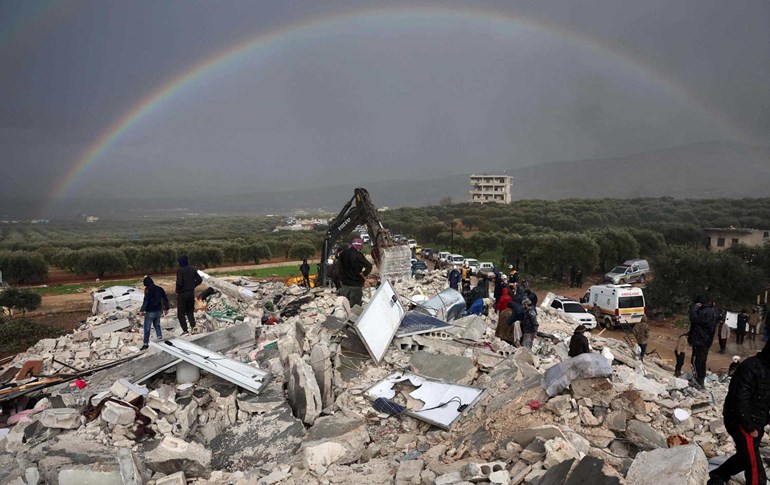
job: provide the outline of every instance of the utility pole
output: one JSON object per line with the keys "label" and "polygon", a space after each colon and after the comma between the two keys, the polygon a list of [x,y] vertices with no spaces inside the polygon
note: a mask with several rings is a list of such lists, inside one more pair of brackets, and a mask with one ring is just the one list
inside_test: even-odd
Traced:
{"label": "utility pole", "polygon": [[454,232],[455,224],[454,220],[451,224],[451,251],[453,254],[455,253],[454,248]]}

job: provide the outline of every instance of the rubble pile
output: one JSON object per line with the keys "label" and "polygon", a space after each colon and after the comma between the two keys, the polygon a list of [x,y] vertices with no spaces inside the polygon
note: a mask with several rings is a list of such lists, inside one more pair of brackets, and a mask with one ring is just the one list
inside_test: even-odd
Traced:
{"label": "rubble pile", "polygon": [[[443,329],[394,338],[387,326],[387,311],[399,316],[446,288],[446,276],[441,271],[427,271],[421,278],[392,284],[396,299],[382,299],[373,287],[364,291],[365,308],[353,307],[329,289],[307,289],[245,279],[206,280],[215,291],[196,315],[203,332],[181,339],[173,314],[163,318],[165,339],[141,354],[141,330],[136,308],[120,309],[92,317],[72,335],[41,341],[7,365],[1,379],[16,386],[14,393],[0,394],[6,427],[0,429],[0,482],[24,485],[43,483],[158,484],[466,484],[470,483],[517,484],[694,484],[705,483],[710,459],[732,454],[734,447],[722,423],[720,408],[728,386],[716,376],[709,376],[706,390],[693,389],[662,360],[649,355],[642,366],[628,342],[604,337],[600,331],[589,337],[594,353],[568,359],[568,339],[575,328],[547,309],[539,309],[540,333],[531,352],[495,338],[496,314],[451,319]],[[382,324],[364,332],[360,320],[380,316]],[[379,366],[373,360],[373,347],[384,342],[385,352]],[[26,363],[40,361],[32,371],[17,375]]]}

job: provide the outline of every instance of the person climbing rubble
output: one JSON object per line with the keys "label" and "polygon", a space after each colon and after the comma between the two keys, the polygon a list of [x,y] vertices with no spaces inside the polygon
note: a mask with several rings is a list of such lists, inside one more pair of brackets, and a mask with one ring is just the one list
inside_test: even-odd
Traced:
{"label": "person climbing rubble", "polygon": [[[195,310],[195,288],[202,283],[202,279],[195,268],[190,266],[188,256],[184,255],[180,255],[178,259],[179,267],[177,271],[176,285],[177,303],[177,314],[178,320],[183,331],[182,335],[187,335],[190,333],[196,333]],[[190,326],[188,331],[187,321],[189,321]]]}
{"label": "person climbing rubble", "polygon": [[585,335],[587,328],[582,324],[577,326],[570,340],[568,356],[573,357],[586,353],[590,353],[591,351],[588,339]]}
{"label": "person climbing rubble", "polygon": [[351,306],[358,305],[362,305],[363,292],[363,288],[366,278],[372,270],[372,265],[361,252],[364,243],[362,238],[356,237],[351,242],[351,246],[341,252],[339,257],[340,263],[340,272],[341,288],[338,290],[340,295],[346,297],[349,301]]}
{"label": "person climbing rubble", "polygon": [[735,443],[736,453],[709,474],[708,485],[724,485],[734,476],[743,471],[745,475],[745,484],[762,485],[768,483],[762,459],[759,452],[759,446],[763,436],[765,427],[770,421],[770,344],[766,343],[762,351],[756,355],[748,358],[738,366],[730,382],[727,395],[724,402],[723,413],[725,428]]}
{"label": "person climbing rubble", "polygon": [[689,334],[689,342],[692,347],[692,360],[695,382],[700,388],[704,387],[707,368],[707,360],[709,348],[711,347],[720,313],[718,307],[705,296],[698,296],[691,307],[689,316],[691,324]]}
{"label": "person climbing rubble", "polygon": [[139,314],[140,318],[144,314],[144,323],[143,344],[140,350],[147,350],[149,345],[149,339],[152,326],[155,330],[157,339],[162,340],[162,333],[160,323],[161,313],[166,316],[170,307],[168,298],[163,288],[154,284],[154,282],[150,276],[145,276],[143,283],[145,287],[144,298]]}

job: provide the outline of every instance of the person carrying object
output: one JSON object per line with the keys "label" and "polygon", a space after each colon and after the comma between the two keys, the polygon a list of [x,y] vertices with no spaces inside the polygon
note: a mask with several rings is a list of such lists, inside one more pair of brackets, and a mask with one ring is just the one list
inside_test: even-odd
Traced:
{"label": "person carrying object", "polygon": [[142,351],[148,349],[151,327],[154,327],[157,339],[160,340],[163,338],[160,324],[161,313],[166,316],[170,307],[169,301],[165,292],[160,286],[155,285],[150,276],[145,276],[143,283],[145,287],[144,297],[139,316],[144,316],[144,327]]}
{"label": "person carrying object", "polygon": [[[180,255],[178,259],[179,267],[177,271],[176,283],[177,305],[177,314],[178,320],[183,331],[182,335],[187,335],[196,332],[195,311],[195,288],[202,283],[202,279],[195,268],[190,266],[188,257],[185,255]],[[190,326],[188,332],[188,320]]]}

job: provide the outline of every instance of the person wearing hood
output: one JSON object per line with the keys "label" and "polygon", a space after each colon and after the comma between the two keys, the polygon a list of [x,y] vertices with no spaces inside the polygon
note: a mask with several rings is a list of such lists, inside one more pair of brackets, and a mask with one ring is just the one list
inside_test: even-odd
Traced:
{"label": "person wearing hood", "polygon": [[303,277],[303,284],[306,288],[310,288],[310,279],[309,275],[310,271],[310,267],[308,263],[306,258],[302,258],[302,264],[298,267]]}
{"label": "person wearing hood", "polygon": [[735,442],[736,453],[709,474],[708,485],[724,485],[735,475],[744,472],[745,484],[762,485],[768,483],[762,457],[759,451],[765,428],[770,420],[770,343],[766,343],[762,351],[758,354],[748,358],[739,365],[731,379],[724,403],[723,412],[725,428]]}
{"label": "person wearing hood", "polygon": [[[189,265],[189,259],[185,254],[178,257],[179,268],[177,271],[176,286],[177,302],[177,312],[178,320],[183,331],[182,335],[188,335],[190,332],[195,333],[196,329],[195,314],[195,288],[202,283],[202,279],[195,268]],[[189,321],[190,327],[188,332],[187,320]]]}
{"label": "person wearing hood", "polygon": [[139,315],[144,315],[144,326],[143,345],[140,350],[148,349],[151,327],[154,327],[157,339],[162,340],[162,333],[160,323],[161,313],[165,316],[168,312],[170,306],[169,301],[165,292],[160,286],[155,285],[150,276],[145,276],[143,281],[145,288],[143,303]]}
{"label": "person wearing hood", "polygon": [[570,357],[575,357],[582,354],[591,352],[588,339],[585,335],[587,328],[581,324],[576,327],[573,335],[570,340],[568,355]]}
{"label": "person wearing hood", "polygon": [[449,287],[455,290],[458,290],[461,279],[461,275],[456,265],[454,265],[450,271],[448,277]]}
{"label": "person wearing hood", "polygon": [[525,298],[520,302],[524,308],[524,316],[521,321],[522,345],[531,351],[534,338],[537,333],[539,327],[536,308],[532,306],[531,300]]}

